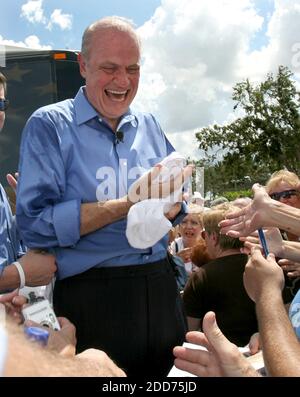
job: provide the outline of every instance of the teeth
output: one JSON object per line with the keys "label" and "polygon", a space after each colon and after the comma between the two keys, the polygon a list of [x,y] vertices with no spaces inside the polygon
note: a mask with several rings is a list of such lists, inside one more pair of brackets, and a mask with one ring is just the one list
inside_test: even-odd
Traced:
{"label": "teeth", "polygon": [[125,95],[127,91],[128,90],[120,92],[118,91],[111,90],[107,90],[107,92],[114,94],[121,95]]}

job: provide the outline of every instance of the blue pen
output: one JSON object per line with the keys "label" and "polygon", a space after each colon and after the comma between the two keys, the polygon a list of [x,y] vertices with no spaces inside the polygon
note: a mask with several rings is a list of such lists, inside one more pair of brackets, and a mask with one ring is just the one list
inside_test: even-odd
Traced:
{"label": "blue pen", "polygon": [[266,258],[269,254],[269,251],[267,245],[264,233],[262,229],[260,227],[258,230],[259,237],[264,253],[264,254]]}

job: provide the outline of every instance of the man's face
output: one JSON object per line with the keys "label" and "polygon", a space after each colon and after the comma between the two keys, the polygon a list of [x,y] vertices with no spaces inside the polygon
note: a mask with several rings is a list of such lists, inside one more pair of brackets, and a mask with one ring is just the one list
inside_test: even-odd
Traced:
{"label": "man's face", "polygon": [[[5,113],[4,111],[0,111],[0,131],[1,131],[4,125],[5,119]],[[4,87],[1,83],[0,85],[0,99],[5,99],[5,96]]]}
{"label": "man's face", "polygon": [[106,31],[100,30],[93,33],[91,40],[88,59],[84,59],[81,55],[79,58],[81,75],[86,79],[86,91],[88,99],[97,110],[109,123],[112,128],[115,129],[121,116],[127,111],[136,94],[138,88],[140,72],[139,65],[140,52],[135,40],[127,33],[110,30]]}

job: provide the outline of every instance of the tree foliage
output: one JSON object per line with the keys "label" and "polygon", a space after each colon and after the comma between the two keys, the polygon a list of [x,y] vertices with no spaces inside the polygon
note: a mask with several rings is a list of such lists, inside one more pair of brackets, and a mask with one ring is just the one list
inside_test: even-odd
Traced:
{"label": "tree foliage", "polygon": [[270,173],[285,167],[293,172],[300,173],[300,119],[299,115],[300,101],[300,96],[296,89],[291,73],[288,68],[280,65],[277,75],[268,74],[265,81],[257,85],[252,84],[248,79],[235,85],[233,92],[234,110],[239,108],[243,110],[244,116],[238,118],[230,124],[222,126],[215,125],[201,129],[196,135],[199,144],[199,148],[207,152],[217,148],[223,152],[223,159],[217,163],[215,154],[207,154],[206,159],[207,164],[211,164],[214,169],[216,180],[224,178],[228,181],[238,181],[250,175],[252,181],[266,180]]}

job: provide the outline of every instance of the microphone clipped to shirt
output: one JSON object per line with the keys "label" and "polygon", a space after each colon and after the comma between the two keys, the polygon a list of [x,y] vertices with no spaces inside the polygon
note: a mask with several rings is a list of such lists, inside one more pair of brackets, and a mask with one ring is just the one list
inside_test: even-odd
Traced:
{"label": "microphone clipped to shirt", "polygon": [[116,144],[119,144],[120,142],[123,143],[124,141],[124,135],[123,131],[119,130],[118,131],[117,130],[115,134],[116,136]]}

